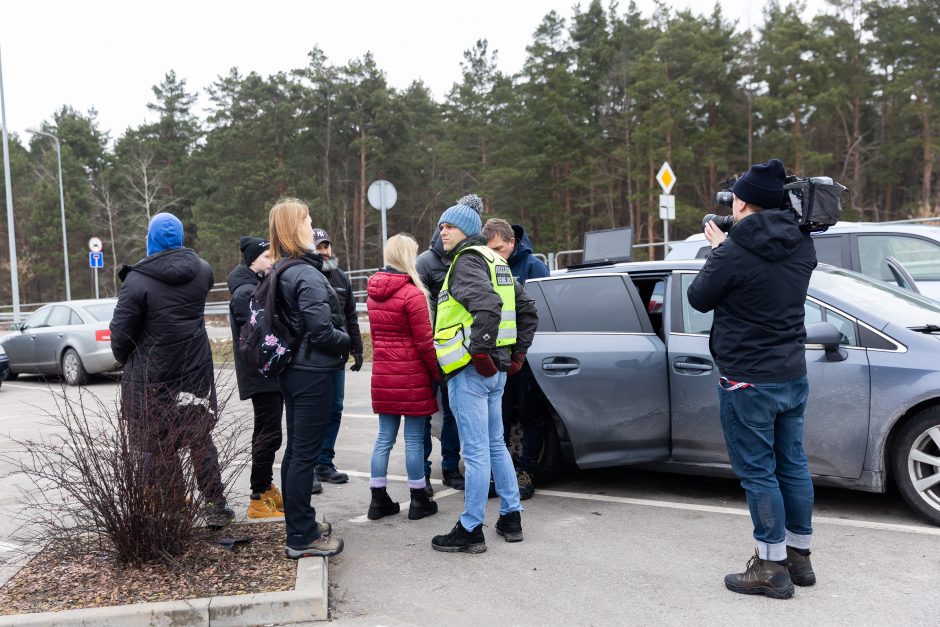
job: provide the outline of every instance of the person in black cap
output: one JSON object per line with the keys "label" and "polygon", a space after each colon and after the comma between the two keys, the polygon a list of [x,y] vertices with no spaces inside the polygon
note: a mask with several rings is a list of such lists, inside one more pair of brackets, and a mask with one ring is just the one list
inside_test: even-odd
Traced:
{"label": "person in black cap", "polygon": [[[350,353],[354,360],[351,370],[357,372],[361,370],[363,363],[363,344],[357,316],[356,304],[350,279],[339,267],[339,259],[333,255],[331,239],[327,231],[321,228],[313,228],[314,244],[317,252],[323,260],[322,272],[326,276],[337,295],[345,322],[345,331],[349,334],[351,346]],[[333,397],[330,422],[328,425],[320,455],[316,467],[316,476],[314,482],[314,493],[321,491],[320,480],[336,484],[347,483],[348,475],[337,470],[334,463],[336,441],[339,433],[344,405],[345,367],[335,372],[333,376]]]}
{"label": "person in black cap", "polygon": [[229,306],[229,317],[233,340],[233,352],[240,400],[251,399],[254,415],[251,454],[252,461],[250,477],[251,491],[248,512],[248,518],[283,518],[283,496],[273,482],[273,465],[276,453],[282,443],[282,417],[284,404],[276,378],[269,378],[245,364],[239,350],[239,337],[241,328],[250,318],[250,300],[254,289],[271,267],[270,242],[261,238],[247,236],[240,239],[242,261],[229,274],[227,282],[231,295]]}
{"label": "person in black cap", "polygon": [[810,560],[814,494],[802,441],[804,412],[808,395],[805,356],[804,305],[810,278],[818,260],[809,234],[802,232],[792,211],[782,210],[785,176],[783,162],[775,159],[751,167],[733,186],[733,226],[727,235],[709,221],[704,232],[713,250],[688,290],[689,303],[700,312],[715,311],[710,337],[710,350],[720,372],[718,392],[721,423],[732,467],[746,492],[758,550],[743,572],[725,576],[725,586],[735,592],[781,598],[793,596],[794,584],[807,587],[817,581]]}

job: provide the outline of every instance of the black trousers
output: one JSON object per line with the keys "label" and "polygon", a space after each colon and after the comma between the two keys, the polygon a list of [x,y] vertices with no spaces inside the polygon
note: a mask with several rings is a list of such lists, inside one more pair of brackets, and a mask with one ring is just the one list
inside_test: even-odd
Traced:
{"label": "black trousers", "polygon": [[311,503],[311,491],[317,462],[331,416],[333,389],[333,374],[288,368],[278,379],[286,409],[287,442],[281,468],[282,491],[284,496],[287,545],[297,547],[305,545],[319,537],[316,522],[316,512]]}
{"label": "black trousers", "polygon": [[268,490],[273,481],[273,465],[276,453],[282,443],[282,418],[284,406],[283,398],[280,392],[265,392],[252,395],[251,400],[254,411],[254,423],[251,454],[252,460],[250,483],[252,493],[259,494]]}
{"label": "black trousers", "polygon": [[[531,474],[537,470],[542,451],[542,442],[546,409],[543,394],[539,388],[528,361],[526,361],[520,371],[507,379],[502,402],[504,425],[518,419],[522,432],[521,454],[518,461],[518,468]],[[509,428],[504,430],[508,445]]]}

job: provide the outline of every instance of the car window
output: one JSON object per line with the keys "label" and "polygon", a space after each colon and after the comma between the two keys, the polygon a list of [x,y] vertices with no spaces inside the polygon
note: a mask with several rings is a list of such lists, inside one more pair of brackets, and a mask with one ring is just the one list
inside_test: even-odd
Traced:
{"label": "car window", "polygon": [[114,310],[116,306],[116,302],[108,302],[84,306],[85,311],[91,315],[96,321],[105,322],[109,322],[113,317]]}
{"label": "car window", "polygon": [[844,269],[834,269],[818,268],[811,277],[810,286],[827,294],[841,302],[851,303],[862,311],[872,312],[889,316],[892,323],[905,327],[920,326],[930,324],[940,325],[940,303],[931,299]]}
{"label": "car window", "polygon": [[850,319],[835,312],[827,308],[825,313],[827,322],[833,324],[842,336],[840,342],[844,346],[859,346],[854,320]]}
{"label": "car window", "polygon": [[81,325],[85,324],[83,319],[81,317],[76,311],[72,310],[70,320],[70,325]]}
{"label": "car window", "polygon": [[858,242],[860,268],[862,273],[885,281],[895,282],[885,263],[885,259],[890,256],[896,258],[908,271],[915,280],[940,280],[940,243],[920,238],[901,235],[858,235]]}
{"label": "car window", "polygon": [[23,326],[24,329],[41,328],[39,327],[45,326],[45,322],[52,308],[50,307],[41,309],[30,316],[25,322]]}
{"label": "car window", "polygon": [[643,332],[636,309],[622,277],[618,275],[607,276],[583,277],[539,282],[548,303],[558,332],[585,332],[632,333]]}
{"label": "car window", "polygon": [[63,306],[55,306],[46,322],[46,326],[52,327],[67,326],[70,324],[71,315],[72,313],[70,308]]}
{"label": "car window", "polygon": [[805,318],[805,325],[821,322],[823,321],[823,315],[820,306],[811,301],[807,300],[804,304]]}
{"label": "car window", "polygon": [[837,266],[844,267],[843,256],[843,236],[833,235],[832,236],[816,237],[812,238],[815,248],[818,262]]}
{"label": "car window", "polygon": [[555,330],[555,326],[549,309],[539,283],[535,282],[529,282],[525,287],[525,291],[535,302],[538,314],[538,321],[537,332],[551,332]]}
{"label": "car window", "polygon": [[694,280],[696,275],[692,274],[681,274],[681,281],[682,309],[683,317],[682,328],[684,333],[697,334],[710,334],[713,317],[713,312],[703,313],[695,309],[689,304],[687,295],[689,287]]}

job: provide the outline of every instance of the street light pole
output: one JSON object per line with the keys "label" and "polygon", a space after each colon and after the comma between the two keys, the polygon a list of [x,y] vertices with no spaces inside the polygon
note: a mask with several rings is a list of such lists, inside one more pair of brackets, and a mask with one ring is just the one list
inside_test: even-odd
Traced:
{"label": "street light pole", "polygon": [[62,233],[64,264],[66,295],[66,300],[71,301],[70,279],[66,225],[64,205],[64,197],[61,158],[61,147],[59,137],[53,134],[35,129],[28,128],[26,131],[34,134],[43,135],[52,138],[55,142],[58,165],[58,174],[60,198],[60,205],[62,228]]}
{"label": "street light pole", "polygon": [[14,226],[12,187],[10,171],[8,136],[6,123],[2,73],[2,58],[0,58],[0,126],[2,126],[2,144],[5,190],[7,217],[7,225],[10,255],[11,285],[13,312],[13,320],[15,324],[19,324],[20,314],[19,288]]}

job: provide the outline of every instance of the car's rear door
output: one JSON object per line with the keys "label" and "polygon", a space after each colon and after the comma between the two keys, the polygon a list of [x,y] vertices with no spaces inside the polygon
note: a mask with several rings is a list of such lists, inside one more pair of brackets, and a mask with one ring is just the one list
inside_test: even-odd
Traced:
{"label": "car's rear door", "polygon": [[669,452],[669,422],[668,391],[664,344],[655,334],[629,276],[613,273],[607,274],[562,276],[527,283],[526,289],[532,293],[539,305],[540,329],[527,356],[539,385],[565,425],[570,438],[576,463],[584,469],[667,459]]}

